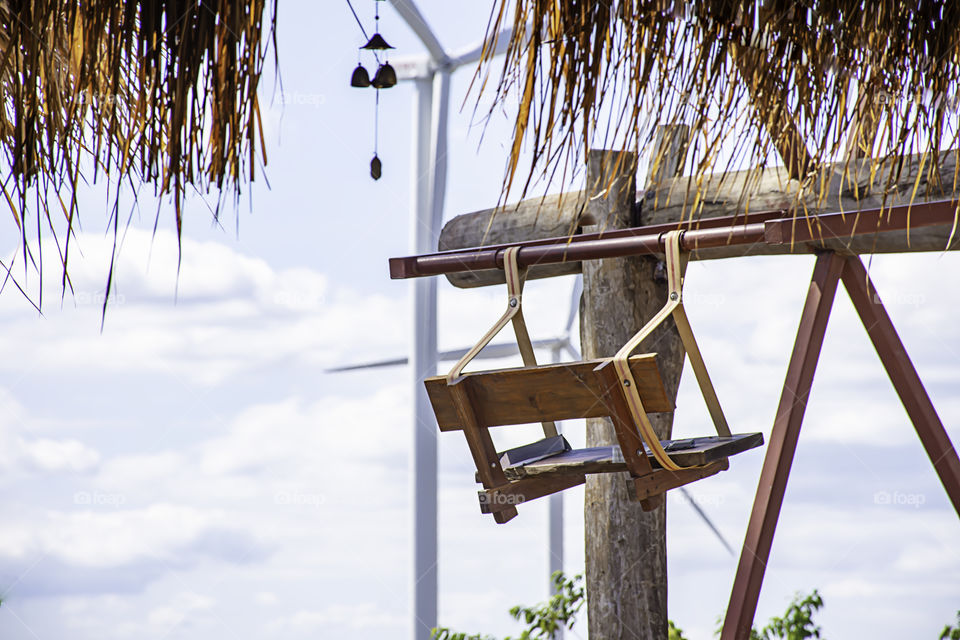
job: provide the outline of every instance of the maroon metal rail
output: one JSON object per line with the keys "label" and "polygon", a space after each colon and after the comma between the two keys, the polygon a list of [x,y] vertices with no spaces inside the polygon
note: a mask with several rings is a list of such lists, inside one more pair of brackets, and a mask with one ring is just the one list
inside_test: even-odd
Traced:
{"label": "maroon metal rail", "polygon": [[740,216],[707,219],[690,223],[666,224],[607,232],[553,238],[486,247],[464,249],[390,259],[390,275],[394,280],[468,271],[503,268],[503,252],[509,246],[521,246],[517,256],[520,266],[642,255],[662,254],[664,250],[663,235],[669,230],[682,229],[681,247],[686,251],[748,244],[789,245],[851,238],[855,236],[954,223],[960,200],[943,200],[847,213],[834,213],[786,218],[783,211],[771,211],[754,214],[747,220]]}

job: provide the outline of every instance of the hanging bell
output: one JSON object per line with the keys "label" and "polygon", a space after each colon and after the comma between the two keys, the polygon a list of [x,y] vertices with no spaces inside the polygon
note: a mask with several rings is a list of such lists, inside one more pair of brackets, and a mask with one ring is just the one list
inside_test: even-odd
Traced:
{"label": "hanging bell", "polygon": [[350,83],[352,87],[363,88],[371,86],[371,81],[367,71],[359,62],[358,65],[354,70],[352,74]]}
{"label": "hanging bell", "polygon": [[379,33],[375,33],[361,49],[374,50],[380,50],[395,49],[390,45],[389,45]]}
{"label": "hanging bell", "polygon": [[375,180],[379,180],[382,174],[382,164],[380,160],[376,154],[375,154],[371,161],[370,166],[370,173],[371,177]]}
{"label": "hanging bell", "polygon": [[371,83],[376,89],[384,89],[392,87],[397,84],[397,78],[395,70],[389,63],[383,63],[378,68]]}

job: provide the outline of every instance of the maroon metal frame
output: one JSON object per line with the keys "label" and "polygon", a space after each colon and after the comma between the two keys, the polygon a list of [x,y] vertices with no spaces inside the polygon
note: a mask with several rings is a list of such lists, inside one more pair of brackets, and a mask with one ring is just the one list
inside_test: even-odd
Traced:
{"label": "maroon metal frame", "polygon": [[799,327],[762,469],[725,620],[721,640],[749,638],[761,587],[800,431],[801,425],[833,302],[844,263],[843,258],[829,251],[818,257],[802,314]]}
{"label": "maroon metal frame", "polygon": [[800,429],[838,282],[842,281],[956,511],[960,516],[960,460],[912,363],[859,257],[851,256],[841,257],[830,252],[819,255],[803,311],[780,402],[764,461],[720,640],[745,640],[749,637],[799,435]]}
{"label": "maroon metal frame", "polygon": [[668,230],[684,229],[680,247],[687,251],[747,244],[800,245],[806,250],[807,243],[851,238],[855,236],[954,223],[960,201],[945,200],[846,213],[835,213],[785,218],[782,211],[770,211],[751,215],[749,219],[737,216],[546,239],[486,247],[463,249],[416,256],[393,258],[389,261],[391,278],[400,279],[479,270],[502,269],[505,249],[509,246],[521,247],[516,257],[520,267],[553,263],[665,253],[664,236]]}

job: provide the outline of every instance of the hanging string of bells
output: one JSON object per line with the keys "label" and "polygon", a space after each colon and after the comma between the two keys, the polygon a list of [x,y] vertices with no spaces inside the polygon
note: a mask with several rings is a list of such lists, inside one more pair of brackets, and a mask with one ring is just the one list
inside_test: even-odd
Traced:
{"label": "hanging string of bells", "polygon": [[[351,75],[351,87],[362,88],[372,87],[376,90],[375,105],[374,154],[370,164],[370,176],[377,181],[382,175],[382,163],[378,156],[379,90],[393,87],[398,82],[395,70],[388,61],[380,62],[380,53],[394,48],[379,34],[379,3],[385,0],[374,0],[375,6],[375,34],[358,50],[358,64]],[[372,51],[378,66],[372,80],[361,61],[360,56],[363,50]]]}

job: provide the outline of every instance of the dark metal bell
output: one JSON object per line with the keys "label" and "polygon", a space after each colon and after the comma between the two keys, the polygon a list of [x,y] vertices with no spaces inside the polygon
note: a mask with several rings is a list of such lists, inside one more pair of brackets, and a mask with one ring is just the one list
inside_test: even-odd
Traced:
{"label": "dark metal bell", "polygon": [[379,180],[382,174],[382,164],[380,160],[376,154],[375,154],[370,164],[370,173],[371,177],[375,180]]}
{"label": "dark metal bell", "polygon": [[350,83],[352,87],[363,88],[371,86],[371,82],[367,70],[360,64],[357,65],[352,74]]}
{"label": "dark metal bell", "polygon": [[395,48],[388,44],[385,40],[379,33],[375,33],[361,49],[376,50],[381,50],[391,49]]}
{"label": "dark metal bell", "polygon": [[380,65],[371,83],[376,89],[385,89],[395,86],[397,82],[397,78],[395,70],[388,62]]}

